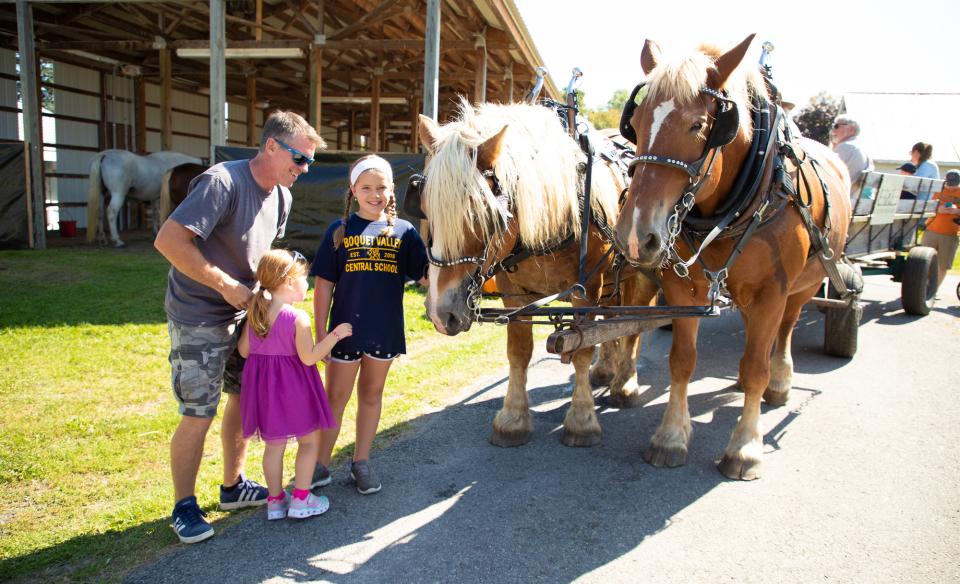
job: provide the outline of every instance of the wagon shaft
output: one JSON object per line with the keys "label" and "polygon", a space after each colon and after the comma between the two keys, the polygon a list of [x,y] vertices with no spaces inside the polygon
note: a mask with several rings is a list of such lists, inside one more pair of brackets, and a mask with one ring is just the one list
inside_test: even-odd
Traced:
{"label": "wagon shaft", "polygon": [[571,328],[555,332],[548,337],[546,347],[548,352],[562,355],[564,362],[575,352],[581,348],[593,346],[622,337],[641,333],[645,331],[667,325],[672,322],[673,318],[659,318],[651,320],[598,321],[575,325]]}

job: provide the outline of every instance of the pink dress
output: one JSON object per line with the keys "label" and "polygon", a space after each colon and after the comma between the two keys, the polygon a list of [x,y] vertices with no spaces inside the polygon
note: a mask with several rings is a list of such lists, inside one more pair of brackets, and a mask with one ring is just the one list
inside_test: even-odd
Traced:
{"label": "pink dress", "polygon": [[296,351],[295,340],[297,315],[302,312],[288,305],[282,308],[266,337],[262,338],[255,334],[250,334],[250,352],[243,369],[241,391],[242,433],[245,438],[257,435],[265,441],[281,441],[309,434],[316,430],[331,427],[334,421],[317,367],[303,364]]}

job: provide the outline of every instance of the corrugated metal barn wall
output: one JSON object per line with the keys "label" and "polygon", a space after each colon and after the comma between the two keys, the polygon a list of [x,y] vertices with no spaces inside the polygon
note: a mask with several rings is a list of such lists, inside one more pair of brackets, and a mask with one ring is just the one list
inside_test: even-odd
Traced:
{"label": "corrugated metal barn wall", "polygon": [[[56,145],[45,149],[45,169],[48,201],[60,205],[49,208],[48,221],[53,229],[58,219],[71,219],[77,221],[77,227],[86,228],[86,211],[82,205],[88,198],[88,176],[90,162],[98,151],[111,148],[136,149],[136,114],[134,102],[134,78],[122,75],[120,71],[106,72],[53,61],[54,113],[67,118],[44,116],[44,143]],[[173,89],[172,94],[172,150],[206,159],[209,151],[209,96]],[[145,86],[146,149],[149,153],[162,150],[162,135],[159,85],[147,82]],[[242,104],[229,104],[227,144],[244,146],[246,137],[246,107]],[[0,139],[18,141],[18,116],[16,112],[0,111]],[[0,78],[0,103],[11,108],[19,107],[15,79]],[[0,72],[16,77],[16,52],[0,49]],[[257,109],[254,123],[262,126],[262,111]]]}

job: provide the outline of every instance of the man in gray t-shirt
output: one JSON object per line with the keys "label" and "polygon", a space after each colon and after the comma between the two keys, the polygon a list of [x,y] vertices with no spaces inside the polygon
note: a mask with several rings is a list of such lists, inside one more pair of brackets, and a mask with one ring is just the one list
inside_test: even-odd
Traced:
{"label": "man in gray t-shirt", "polygon": [[840,115],[835,120],[830,134],[834,150],[847,167],[850,175],[851,186],[856,186],[861,176],[865,172],[874,170],[874,165],[872,160],[863,150],[857,139],[860,133],[860,126],[854,119],[846,115]]}
{"label": "man in gray t-shirt", "polygon": [[224,462],[223,483],[220,488],[220,509],[233,509],[266,503],[267,489],[243,476],[247,442],[242,438],[239,384],[243,361],[235,351],[242,319],[254,292],[256,264],[277,237],[283,236],[293,199],[289,189],[301,173],[307,172],[316,150],[325,147],[324,141],[301,116],[288,112],[274,112],[264,124],[259,151],[253,159],[216,164],[192,182],[188,196],[161,227],[154,246],[171,264],[165,301],[171,345],[172,384],[182,417],[171,441],[171,465],[176,501],[173,512],[173,527],[182,543],[194,543],[213,536],[213,528],[205,521],[195,498],[195,485],[207,432],[217,411],[221,392],[228,394],[221,428]]}

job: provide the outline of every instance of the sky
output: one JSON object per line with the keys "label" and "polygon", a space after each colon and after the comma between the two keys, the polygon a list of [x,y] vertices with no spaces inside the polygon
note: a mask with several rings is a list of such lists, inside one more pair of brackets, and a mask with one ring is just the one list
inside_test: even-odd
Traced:
{"label": "sky", "polygon": [[557,87],[562,90],[568,83],[574,66],[583,70],[581,85],[587,106],[595,109],[604,106],[616,89],[631,89],[643,76],[639,59],[645,38],[657,41],[664,53],[687,52],[703,41],[731,47],[753,33],[758,33],[746,58],[758,62],[764,40],[775,45],[767,63],[773,66],[773,76],[785,99],[795,103],[798,109],[823,90],[838,98],[847,92],[960,93],[960,0],[873,1],[852,0],[810,0],[761,2],[737,0],[646,0],[514,0],[539,52]]}

